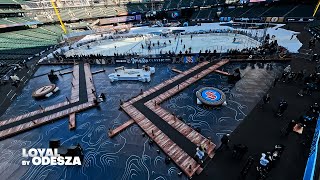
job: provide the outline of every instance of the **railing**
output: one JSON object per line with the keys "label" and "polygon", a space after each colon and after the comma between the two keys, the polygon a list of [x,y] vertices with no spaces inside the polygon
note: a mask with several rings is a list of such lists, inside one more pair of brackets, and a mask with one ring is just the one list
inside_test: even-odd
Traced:
{"label": "railing", "polygon": [[314,180],[315,174],[316,164],[317,160],[317,156],[319,147],[320,129],[320,117],[319,115],[317,122],[317,124],[313,139],[309,156],[305,170],[304,176],[303,180]]}

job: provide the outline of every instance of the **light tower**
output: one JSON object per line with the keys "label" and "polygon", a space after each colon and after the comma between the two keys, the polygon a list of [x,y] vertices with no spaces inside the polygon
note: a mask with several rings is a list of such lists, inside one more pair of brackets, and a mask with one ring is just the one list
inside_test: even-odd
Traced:
{"label": "light tower", "polygon": [[56,14],[61,25],[61,27],[63,30],[66,35],[67,33],[67,31],[63,22],[60,16],[58,9],[56,5],[55,0],[51,0],[51,3],[54,9],[55,13]]}

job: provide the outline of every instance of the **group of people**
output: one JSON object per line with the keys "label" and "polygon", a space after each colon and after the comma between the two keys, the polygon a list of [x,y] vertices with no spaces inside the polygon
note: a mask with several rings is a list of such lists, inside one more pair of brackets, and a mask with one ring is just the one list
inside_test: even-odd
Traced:
{"label": "group of people", "polygon": [[259,165],[257,167],[257,171],[261,174],[259,175],[265,177],[266,175],[270,170],[276,163],[280,158],[282,153],[283,152],[285,147],[283,145],[279,144],[277,145],[275,145],[273,150],[270,152],[262,153],[259,161]]}
{"label": "group of people", "polygon": [[312,95],[312,92],[318,89],[319,89],[320,81],[320,69],[318,66],[315,71],[308,75],[305,73],[307,73],[306,70],[301,70],[298,72],[296,72],[292,71],[291,67],[289,64],[284,70],[279,80],[278,78],[274,81],[280,81],[289,83],[294,81],[300,83],[302,83],[302,88],[298,93],[298,95],[302,97],[306,95]]}
{"label": "group of people", "polygon": [[182,32],[181,35],[186,35],[199,34],[216,33],[228,33],[239,34],[247,36],[254,39],[258,41],[261,41],[263,37],[259,37],[257,31],[253,31],[256,33],[251,33],[251,31],[244,30],[240,30],[224,29],[211,29],[207,30],[204,30],[192,32]]}
{"label": "group of people", "polygon": [[313,49],[315,47],[316,41],[317,40],[316,37],[312,37],[309,41],[308,45],[309,49]]}
{"label": "group of people", "polygon": [[279,47],[277,40],[270,40],[270,36],[271,35],[267,34],[261,46],[252,48],[245,48],[241,50],[237,49],[231,49],[227,50],[227,53],[231,55],[271,55],[282,52],[285,49],[281,47]]}

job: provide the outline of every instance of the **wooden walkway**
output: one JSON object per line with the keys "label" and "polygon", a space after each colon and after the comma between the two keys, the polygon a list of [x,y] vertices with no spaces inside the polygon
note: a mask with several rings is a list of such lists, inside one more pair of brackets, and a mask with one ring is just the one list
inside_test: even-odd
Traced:
{"label": "wooden walkway", "polygon": [[110,129],[108,132],[108,136],[111,138],[115,136],[130,126],[136,122],[132,119],[131,119],[129,120],[128,121],[124,123],[120,126],[114,129]]}
{"label": "wooden walkway", "polygon": [[[145,131],[147,135],[155,141],[158,145],[180,168],[188,177],[192,177],[196,172],[199,173],[203,170],[202,169],[199,164],[174,142],[138,110],[132,104],[153,93],[185,76],[194,71],[208,64],[210,62],[203,62],[184,72],[144,92],[140,95],[122,104],[121,106],[124,111]],[[187,79],[178,85],[146,102],[144,105],[155,113],[166,123],[167,123],[197,146],[203,145],[206,149],[206,153],[212,158],[214,154],[215,143],[214,145],[211,140],[206,138],[196,131],[194,130],[176,117],[159,106],[159,104],[186,88],[215,70],[229,62],[228,60],[222,60],[217,63],[204,70],[188,79]]]}
{"label": "wooden walkway", "polygon": [[194,173],[196,173],[200,167],[201,168],[199,164],[182,149],[175,143],[165,134],[160,130],[148,119],[139,111],[132,105],[130,105],[125,108],[124,107],[125,112],[129,114],[131,117],[135,117],[134,120],[145,132],[163,151],[165,153],[171,158],[188,177],[192,177]]}
{"label": "wooden walkway", "polygon": [[76,116],[75,118],[76,114],[75,113],[71,113],[69,116],[69,129],[72,130],[76,128]]}
{"label": "wooden walkway", "polygon": [[206,148],[206,152],[209,156],[211,159],[214,155],[214,153],[215,145],[211,141],[203,136],[199,133],[183,122],[175,116],[167,111],[161,107],[157,105],[156,106],[150,101],[149,101],[146,106],[153,111],[164,120],[182,134],[188,139],[192,142],[198,146],[202,145]]}
{"label": "wooden walkway", "polygon": [[[218,73],[223,75],[230,76],[231,74],[230,73],[219,70],[214,70],[215,73]],[[175,68],[172,68],[172,71],[178,73],[182,73],[184,72]]]}
{"label": "wooden walkway", "polygon": [[214,72],[224,75],[228,76],[232,75],[230,73],[219,70],[214,70]]}
{"label": "wooden walkway", "polygon": [[74,67],[72,75],[73,76],[71,84],[72,87],[71,92],[71,99],[70,101],[71,103],[79,101],[79,65],[74,65]]}
{"label": "wooden walkway", "polygon": [[175,72],[179,73],[183,73],[184,72],[175,68],[172,68],[172,71]]}
{"label": "wooden walkway", "polygon": [[[69,128],[71,129],[75,128],[75,113],[88,109],[97,105],[93,101],[96,97],[94,92],[95,90],[92,79],[92,75],[90,69],[90,65],[85,63],[84,67],[84,71],[86,79],[86,88],[88,99],[88,101],[84,103],[76,105],[77,102],[79,102],[79,65],[74,65],[73,78],[72,82],[73,86],[71,94],[71,102],[67,101],[50,106],[42,109],[25,114],[6,120],[0,121],[0,128],[6,125],[10,125],[14,123],[17,125],[0,131],[0,140],[10,137],[37,127],[62,118],[70,116],[69,123]],[[75,103],[75,105],[64,109],[30,121],[24,122],[23,120],[26,118],[31,118],[36,115],[38,115],[42,113],[46,113],[50,111],[58,108],[62,108],[65,106],[70,105],[70,103]]]}

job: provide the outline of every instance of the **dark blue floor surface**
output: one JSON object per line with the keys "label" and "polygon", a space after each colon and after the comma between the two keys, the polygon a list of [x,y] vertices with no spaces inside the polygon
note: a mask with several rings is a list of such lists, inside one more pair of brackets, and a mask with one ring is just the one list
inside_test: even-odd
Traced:
{"label": "dark blue floor surface", "polygon": [[[110,83],[107,75],[112,73],[115,66],[104,66],[106,73],[99,73],[92,76],[98,94],[105,93],[107,97],[106,101],[100,104],[100,108],[94,108],[77,114],[77,128],[73,131],[69,131],[67,117],[55,122],[21,134],[0,142],[0,179],[105,179],[132,179],[136,180],[151,179],[188,179],[184,176],[180,177],[176,174],[181,171],[172,163],[168,166],[164,162],[164,153],[157,154],[157,145],[149,146],[147,137],[142,137],[142,130],[135,124],[112,139],[107,136],[108,128],[116,128],[130,118],[118,108],[120,100],[126,100],[140,93],[140,89],[146,90],[176,75],[170,70],[173,66],[181,70],[185,70],[193,66],[190,65],[156,64],[156,72],[150,83],[134,82],[120,82]],[[203,135],[212,137],[214,143],[219,144],[219,139],[223,134],[232,132],[257,103],[269,88],[275,76],[283,67],[278,64],[273,64],[273,69],[259,68],[256,64],[254,69],[249,65],[241,69],[243,77],[236,85],[228,84],[226,77],[218,74],[211,74],[162,104],[161,106],[180,116],[193,127],[199,127]],[[21,148],[46,148],[50,139],[59,138],[64,146],[80,143],[85,151],[84,164],[80,167],[52,166],[22,166]],[[66,96],[70,98],[72,74],[67,74],[59,77],[58,85],[60,92],[45,100],[37,101],[31,97],[31,93],[37,88],[50,83],[45,75],[31,79],[24,89],[22,93],[12,104],[0,119],[2,120],[39,109],[39,105],[46,106],[65,101]],[[205,86],[212,86],[223,90],[227,98],[227,106],[217,109],[211,109],[196,105],[195,92]],[[51,69],[61,69],[69,66],[41,66],[35,75],[36,76],[46,73]],[[237,62],[223,66],[222,70],[231,72],[241,66]],[[102,66],[91,66],[92,72],[102,69]]]}

